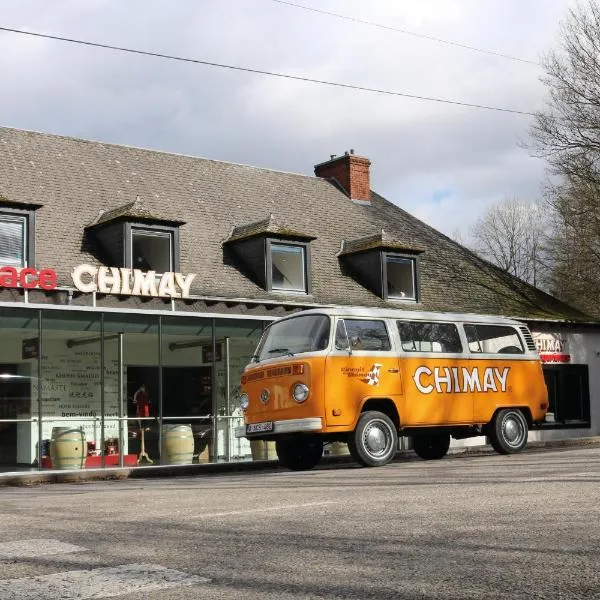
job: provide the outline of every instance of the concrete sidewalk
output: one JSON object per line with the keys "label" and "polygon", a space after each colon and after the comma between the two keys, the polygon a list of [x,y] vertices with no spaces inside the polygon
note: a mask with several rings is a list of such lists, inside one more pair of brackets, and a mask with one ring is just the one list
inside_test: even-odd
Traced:
{"label": "concrete sidewalk", "polygon": [[[212,475],[223,473],[276,470],[280,468],[277,460],[265,460],[233,463],[211,463],[180,466],[142,466],[131,468],[111,468],[68,471],[41,471],[0,473],[0,486],[34,486],[52,483],[76,483],[105,480],[119,480],[131,478],[150,478],[187,477],[196,475]],[[576,447],[596,447],[600,445],[600,436],[540,442],[529,442],[524,452],[534,452],[549,449]],[[495,454],[490,445],[460,448],[451,448],[448,455],[453,457],[489,454]],[[339,455],[335,456],[324,456],[321,464],[339,464],[352,462],[350,455]],[[405,461],[420,460],[411,449],[398,452],[394,461]]]}

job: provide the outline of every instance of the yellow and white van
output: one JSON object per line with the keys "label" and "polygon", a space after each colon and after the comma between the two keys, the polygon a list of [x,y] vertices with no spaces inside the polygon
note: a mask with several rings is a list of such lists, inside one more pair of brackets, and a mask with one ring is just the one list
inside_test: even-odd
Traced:
{"label": "yellow and white van", "polygon": [[275,321],[265,330],[252,361],[243,372],[241,402],[246,425],[236,431],[236,436],[256,440],[275,440],[280,464],[294,470],[311,469],[321,460],[324,442],[347,441],[352,458],[364,466],[380,466],[389,462],[397,452],[399,434],[411,437],[414,451],[424,459],[439,459],[447,454],[451,436],[457,439],[486,434],[497,453],[517,453],[527,444],[528,429],[544,420],[548,406],[548,397],[540,362],[532,336],[524,324],[509,318],[464,314],[446,314],[396,310],[342,307],[309,310]]}

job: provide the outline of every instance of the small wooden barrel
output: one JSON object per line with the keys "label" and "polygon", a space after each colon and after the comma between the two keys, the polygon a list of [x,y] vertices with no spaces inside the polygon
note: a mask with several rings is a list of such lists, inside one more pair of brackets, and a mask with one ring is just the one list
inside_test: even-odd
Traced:
{"label": "small wooden barrel", "polygon": [[161,456],[161,464],[177,465],[178,464],[192,464],[194,449],[194,440],[191,424],[164,424],[163,429]]}
{"label": "small wooden barrel", "polygon": [[267,460],[277,460],[277,455],[275,446],[275,442],[271,441],[257,440],[251,440],[250,443],[252,458],[254,461]]}
{"label": "small wooden barrel", "polygon": [[54,427],[52,431],[52,435],[50,443],[50,453],[52,464],[54,469],[79,469],[83,468],[87,449],[83,429],[74,427]]}
{"label": "small wooden barrel", "polygon": [[330,442],[328,450],[326,446],[326,453],[330,456],[344,456],[349,454],[349,450],[347,444],[343,442]]}

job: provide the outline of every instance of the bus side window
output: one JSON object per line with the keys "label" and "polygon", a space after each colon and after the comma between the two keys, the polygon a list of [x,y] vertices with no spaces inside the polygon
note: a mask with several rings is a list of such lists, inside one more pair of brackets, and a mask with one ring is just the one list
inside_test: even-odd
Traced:
{"label": "bus side window", "polygon": [[353,350],[378,351],[390,351],[391,345],[384,320],[351,319],[344,319],[344,325]]}
{"label": "bus side window", "polygon": [[462,346],[456,325],[452,323],[444,323],[413,321],[398,321],[397,324],[403,350],[407,352],[448,353],[462,353]]}
{"label": "bus side window", "polygon": [[476,326],[464,324],[464,329],[467,339],[469,351],[473,353],[483,353],[483,348],[481,343],[478,338]]}
{"label": "bus side window", "polygon": [[464,327],[471,352],[491,354],[524,354],[525,350],[517,331],[513,327],[506,325],[466,324]]}

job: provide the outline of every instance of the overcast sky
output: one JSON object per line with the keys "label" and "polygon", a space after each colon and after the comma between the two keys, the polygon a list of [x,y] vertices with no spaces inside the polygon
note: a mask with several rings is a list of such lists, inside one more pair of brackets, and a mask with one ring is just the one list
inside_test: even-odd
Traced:
{"label": "overcast sky", "polygon": [[[314,165],[351,148],[372,160],[371,187],[392,201],[446,233],[465,232],[490,203],[511,195],[530,201],[539,196],[545,165],[518,145],[527,141],[531,117],[379,95],[112,51],[0,32],[0,125],[143,147],[312,175]],[[222,63],[420,95],[528,111],[543,107],[546,95],[538,66],[470,51],[263,0],[0,0],[0,26],[22,29]],[[535,61],[557,43],[558,27],[570,0],[291,0],[297,3]]]}

